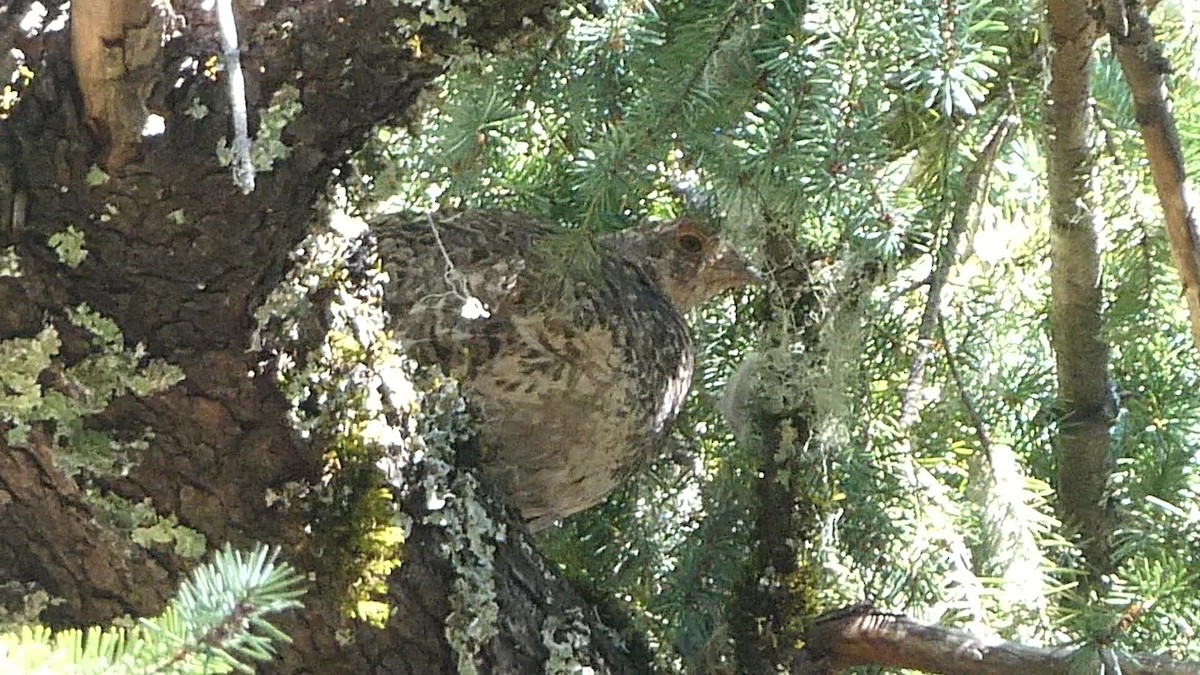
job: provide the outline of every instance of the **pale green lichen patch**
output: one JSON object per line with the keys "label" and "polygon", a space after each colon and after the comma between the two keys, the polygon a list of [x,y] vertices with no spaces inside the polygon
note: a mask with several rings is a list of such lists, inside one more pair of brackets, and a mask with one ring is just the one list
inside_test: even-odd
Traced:
{"label": "pale green lichen patch", "polygon": [[116,529],[127,533],[135,543],[145,548],[168,547],[176,554],[187,559],[199,559],[206,553],[207,542],[205,535],[191,528],[179,524],[176,515],[163,516],[158,513],[149,498],[137,503],[110,493],[100,493],[93,490],[88,492],[88,501],[94,507],[97,517]]}
{"label": "pale green lichen patch", "polygon": [[[130,394],[144,396],[159,391],[183,379],[182,370],[161,360],[148,359],[141,343],[128,349],[117,323],[82,304],[66,311],[67,321],[90,334],[91,351],[73,364],[65,365],[58,358],[61,346],[60,332],[53,326],[46,326],[34,337],[0,340],[0,418],[10,426],[6,439],[11,446],[22,447],[29,443],[36,424],[52,445],[54,462],[70,475],[80,477],[123,475],[134,465],[153,437],[149,429],[117,435],[93,428],[87,422],[90,416],[103,412],[115,397]],[[202,534],[180,525],[175,517],[156,514],[150,502],[134,503],[89,489],[88,500],[95,508],[97,517],[144,547],[168,547],[182,557],[199,558],[207,547]]]}
{"label": "pale green lichen patch", "polygon": [[[300,486],[272,495],[274,501],[303,509],[312,503],[315,513],[344,515],[312,523],[314,537],[326,551],[320,574],[324,583],[354,582],[350,591],[358,617],[377,618],[391,611],[386,593],[360,593],[387,576],[380,563],[395,564],[404,534],[417,526],[445,528],[443,554],[455,573],[444,631],[460,673],[479,673],[479,655],[499,632],[499,610],[494,582],[496,543],[506,538],[505,526],[491,519],[479,498],[476,480],[453,466],[455,448],[472,434],[466,404],[455,381],[414,367],[391,337],[381,292],[387,280],[370,248],[357,240],[364,227],[335,217],[331,230],[306,240],[298,254],[301,263],[261,308],[253,346],[276,354],[283,392],[293,402],[295,428],[329,447],[329,468],[320,485]],[[384,504],[370,494],[397,491],[426,498],[419,525],[394,502]],[[387,523],[377,520],[386,505],[394,509]],[[311,297],[329,298],[329,304],[315,309]],[[313,314],[325,316],[324,325],[313,324]],[[338,640],[352,640],[350,632],[341,632]],[[298,347],[314,350],[301,359]]]}
{"label": "pale green lichen patch", "polygon": [[444,630],[449,644],[455,655],[459,673],[472,675],[478,672],[477,655],[498,633],[499,608],[496,600],[495,575],[495,541],[503,541],[505,534],[504,526],[491,518],[477,497],[478,484],[472,476],[460,473],[451,480],[452,469],[443,462],[426,460],[426,487],[431,495],[430,512],[425,522],[436,524],[448,530],[443,552],[456,575],[449,598],[451,610],[447,617]]}
{"label": "pale green lichen patch", "polygon": [[404,0],[405,4],[418,9],[420,24],[428,26],[448,26],[465,27],[467,23],[467,17],[465,11],[451,0]]}
{"label": "pale green lichen patch", "polygon": [[[376,465],[387,444],[404,440],[386,421],[394,407],[384,404],[377,374],[404,366],[383,332],[385,328],[378,293],[383,284],[372,277],[379,265],[357,266],[353,275],[346,268],[354,249],[354,238],[366,227],[360,224],[342,231],[336,229],[311,235],[296,252],[297,266],[255,312],[259,322],[250,346],[275,358],[280,389],[292,404],[292,422],[299,433],[324,447],[326,464],[318,482],[286,484],[266,496],[273,506],[301,512],[309,523],[314,549],[321,552],[314,568],[323,585],[341,590],[346,613],[376,625],[384,624],[391,612],[386,580],[400,560],[405,531],[395,521],[399,510]],[[338,631],[339,641],[353,641],[353,631]],[[317,308],[312,297],[329,299]]]}
{"label": "pale green lichen patch", "polygon": [[590,651],[591,634],[590,629],[583,620],[582,610],[576,607],[568,610],[565,615],[552,614],[548,616],[541,629],[542,643],[547,649],[549,654],[544,670],[547,675],[594,675],[597,671],[589,662],[588,655]]}
{"label": "pale green lichen patch", "polygon": [[89,169],[85,177],[86,184],[91,187],[96,187],[107,183],[110,179],[109,173],[107,173],[97,165],[92,165]]}
{"label": "pale green lichen patch", "polygon": [[58,332],[52,327],[48,326],[35,336],[28,338],[14,338],[0,342],[0,417],[13,425],[8,434],[8,442],[17,445],[24,445],[29,430],[27,420],[43,405],[43,390],[38,381],[39,375],[49,367],[60,346]]}
{"label": "pale green lichen patch", "polygon": [[87,251],[84,247],[84,233],[72,225],[50,236],[48,242],[57,255],[60,262],[72,268],[78,267],[86,257]]}
{"label": "pale green lichen patch", "polygon": [[209,108],[198,99],[200,98],[193,98],[190,102],[188,106],[184,109],[184,113],[196,120],[200,120],[207,116],[209,112]]}
{"label": "pale green lichen patch", "polygon": [[82,385],[95,402],[96,407],[89,408],[89,412],[99,412],[116,396],[128,393],[143,396],[162,390],[181,381],[184,377],[181,369],[160,359],[146,360],[145,346],[140,343],[131,348],[126,348],[123,336],[115,322],[92,310],[84,303],[68,311],[68,318],[75,325],[91,333],[93,345],[100,351],[84,359],[67,370],[77,384]]}
{"label": "pale green lichen patch", "polygon": [[13,246],[0,250],[0,278],[7,277],[20,277],[22,274],[20,267],[20,259]]}
{"label": "pale green lichen patch", "polygon": [[[292,149],[282,141],[282,132],[291,121],[298,115],[302,108],[299,90],[291,85],[282,85],[272,96],[271,102],[260,118],[258,133],[251,141],[251,162],[255,171],[261,173],[271,171],[276,161],[287,159]],[[217,156],[221,166],[227,166],[233,162],[233,151],[226,139],[222,138],[217,146]]]}
{"label": "pale green lichen patch", "polygon": [[150,439],[149,430],[137,437],[116,438],[84,425],[87,417],[102,412],[115,397],[130,393],[142,396],[161,390],[181,380],[184,376],[178,368],[160,360],[147,360],[141,344],[127,350],[117,324],[84,305],[68,310],[68,320],[92,334],[93,353],[66,367],[53,361],[60,348],[59,334],[53,326],[47,326],[35,337],[11,339],[0,343],[0,416],[11,425],[8,441],[17,446],[26,445],[33,423],[46,422],[53,431],[57,462],[70,474],[114,475],[122,473],[130,467],[136,453],[144,449]]}
{"label": "pale green lichen patch", "polygon": [[[481,499],[477,479],[454,466],[455,449],[470,437],[472,432],[466,404],[456,381],[427,371],[415,371],[410,368],[404,371],[410,379],[407,387],[387,386],[389,403],[402,413],[406,423],[400,441],[388,447],[390,453],[379,462],[394,486],[425,497],[423,524],[446,530],[442,551],[455,576],[449,596],[450,610],[444,625],[445,636],[454,656],[459,674],[479,673],[479,655],[499,632],[499,609],[495,584],[496,544],[507,540],[506,524],[492,518]],[[405,408],[413,391],[419,400],[417,408]],[[413,476],[419,476],[418,484],[413,485]]]}

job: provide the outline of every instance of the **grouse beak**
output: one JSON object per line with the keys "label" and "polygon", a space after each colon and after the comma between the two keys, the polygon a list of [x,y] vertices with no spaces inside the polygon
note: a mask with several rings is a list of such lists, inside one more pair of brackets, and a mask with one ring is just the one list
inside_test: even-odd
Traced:
{"label": "grouse beak", "polygon": [[741,253],[730,248],[719,256],[712,268],[713,274],[727,280],[729,288],[739,288],[752,285],[759,286],[766,286],[766,279]]}

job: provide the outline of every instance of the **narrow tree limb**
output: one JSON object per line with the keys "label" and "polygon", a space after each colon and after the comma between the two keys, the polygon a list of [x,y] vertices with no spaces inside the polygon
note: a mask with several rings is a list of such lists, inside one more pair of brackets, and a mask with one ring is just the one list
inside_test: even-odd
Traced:
{"label": "narrow tree limb", "polygon": [[944,323],[939,316],[939,338],[945,346],[946,365],[980,446],[980,451],[970,459],[967,498],[979,506],[980,534],[973,552],[972,565],[975,576],[997,578],[996,590],[1002,602],[1009,602],[1035,614],[1044,609],[1048,601],[1043,584],[1045,561],[1030,523],[1037,517],[1031,504],[1032,496],[1026,486],[1025,473],[1014,449],[1003,443],[994,442],[986,422],[978,410],[954,348],[946,334]]}
{"label": "narrow tree limb", "polygon": [[1200,349],[1200,235],[1197,230],[1194,200],[1188,189],[1181,147],[1173,115],[1167,102],[1164,75],[1170,72],[1170,67],[1155,40],[1153,28],[1145,12],[1135,5],[1128,8],[1121,24],[1128,26],[1126,35],[1110,30],[1112,44],[1134,101],[1136,118],[1139,125],[1157,194],[1163,211],[1172,258],[1178,271],[1189,311],[1193,341]]}
{"label": "narrow tree limb", "polygon": [[1004,114],[995,124],[964,180],[964,195],[952,213],[950,225],[942,245],[938,249],[936,263],[929,281],[929,290],[918,334],[917,344],[901,405],[900,423],[902,427],[910,428],[918,416],[918,394],[924,382],[924,372],[932,352],[933,338],[941,308],[941,296],[949,277],[950,271],[957,259],[958,243],[968,224],[973,208],[979,200],[985,181],[999,151],[1017,122],[1017,118]]}
{"label": "narrow tree limb", "polygon": [[830,673],[856,666],[876,666],[917,670],[930,673],[952,673],[956,675],[1055,675],[1071,672],[1100,672],[1099,664],[1116,662],[1124,675],[1200,675],[1200,663],[1174,660],[1155,655],[1140,654],[1130,655],[1117,654],[1110,646],[1090,644],[1053,648],[1029,646],[992,638],[978,637],[964,631],[919,623],[907,617],[874,610],[868,607],[853,607],[830,614],[828,619],[819,618],[805,636],[806,647],[797,652],[791,672],[795,675]]}
{"label": "narrow tree limb", "polygon": [[[983,192],[987,177],[998,153],[1018,120],[1006,114],[997,119],[964,178],[964,194],[951,214],[951,221],[941,245],[938,249],[934,268],[929,279],[929,289],[909,376],[901,402],[900,424],[906,435],[900,443],[902,456],[912,456],[910,432],[920,415],[920,392],[923,386],[926,367],[932,355],[933,340],[941,312],[941,299],[951,271],[957,260],[958,243]],[[907,460],[903,466],[903,474],[911,487],[926,503],[924,515],[937,530],[945,533],[946,559],[962,572],[962,578],[969,581],[961,588],[972,600],[970,605],[975,616],[982,616],[980,599],[984,590],[974,580],[972,554],[964,539],[958,535],[952,524],[958,507],[954,499],[947,496],[947,487],[925,468]]]}
{"label": "narrow tree limb", "polygon": [[990,454],[993,443],[986,423],[980,414],[962,376],[954,350],[949,342],[942,317],[938,316],[937,325],[939,337],[945,348],[947,369],[958,392],[960,401],[970,421],[981,447],[985,454]]}

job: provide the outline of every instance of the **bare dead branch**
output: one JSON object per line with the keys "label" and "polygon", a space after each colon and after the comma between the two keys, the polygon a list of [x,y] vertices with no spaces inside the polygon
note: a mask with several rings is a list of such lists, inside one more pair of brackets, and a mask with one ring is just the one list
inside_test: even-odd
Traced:
{"label": "bare dead branch", "polygon": [[1174,118],[1167,102],[1164,77],[1171,69],[1155,40],[1153,28],[1145,12],[1134,5],[1127,11],[1128,32],[1124,35],[1110,29],[1111,41],[1132,95],[1151,173],[1163,211],[1172,258],[1179,273],[1189,311],[1193,341],[1200,349],[1200,236],[1197,231],[1193,200],[1188,190],[1181,148]]}
{"label": "bare dead branch", "polygon": [[960,401],[970,420],[982,450],[987,454],[991,452],[992,442],[987,425],[980,414],[968,389],[957,362],[957,358],[947,336],[942,318],[939,316],[937,322],[939,337],[945,348],[947,369],[958,392]]}
{"label": "bare dead branch", "polygon": [[[918,419],[920,412],[920,392],[924,383],[925,369],[932,355],[934,343],[933,339],[941,310],[941,298],[952,268],[957,260],[958,243],[983,192],[982,188],[998,153],[1018,120],[1007,114],[1002,114],[995,122],[964,179],[964,195],[953,211],[950,224],[936,254],[936,263],[928,281],[929,290],[918,332],[917,344],[901,404],[899,423],[907,435]],[[927,508],[924,515],[934,527],[946,534],[947,559],[969,577],[973,567],[971,551],[953,526],[953,510],[957,508],[953,499],[948,497],[946,486],[925,468],[911,462],[903,467],[904,474],[914,490],[923,495]],[[981,590],[977,584],[965,590],[977,599]],[[903,454],[909,455],[911,440],[906,437],[902,442]]]}
{"label": "bare dead branch", "polygon": [[829,673],[856,666],[877,666],[918,670],[930,673],[952,673],[956,675],[1054,675],[1070,672],[1100,672],[1100,663],[1116,663],[1124,675],[1200,675],[1200,663],[1174,660],[1154,655],[1120,655],[1109,645],[1086,644],[1052,648],[1029,646],[997,639],[976,636],[961,630],[919,623],[907,617],[878,611],[867,607],[853,607],[832,614],[832,618],[818,620],[805,636],[806,647],[797,652],[792,669],[793,675]]}

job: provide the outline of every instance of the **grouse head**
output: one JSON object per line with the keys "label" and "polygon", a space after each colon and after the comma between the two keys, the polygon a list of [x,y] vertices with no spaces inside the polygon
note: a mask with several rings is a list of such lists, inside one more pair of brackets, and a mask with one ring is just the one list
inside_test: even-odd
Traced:
{"label": "grouse head", "polygon": [[645,261],[655,274],[661,287],[679,311],[687,312],[723,292],[764,281],[760,274],[741,253],[721,238],[719,234],[698,224],[694,218],[685,216],[676,220],[655,225],[646,225],[622,232],[614,238],[628,254]]}

